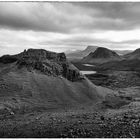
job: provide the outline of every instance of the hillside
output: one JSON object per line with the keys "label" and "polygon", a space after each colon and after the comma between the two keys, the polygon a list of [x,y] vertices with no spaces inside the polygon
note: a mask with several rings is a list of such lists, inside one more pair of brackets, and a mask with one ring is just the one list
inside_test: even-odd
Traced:
{"label": "hillside", "polygon": [[17,112],[33,110],[35,108],[56,109],[60,109],[79,106],[80,105],[89,104],[93,104],[102,101],[106,95],[112,93],[112,91],[106,88],[98,87],[93,84],[86,78],[82,75],[79,72],[72,64],[68,63],[66,58],[63,53],[59,54],[50,52],[43,50],[38,50],[30,49],[19,54],[12,56],[5,56],[0,59],[0,110],[2,113],[5,109],[6,112]]}
{"label": "hillside", "polygon": [[134,51],[125,55],[124,54],[124,58],[129,59],[140,59],[140,48],[139,48]]}
{"label": "hillside", "polygon": [[125,59],[120,61],[107,62],[103,64],[98,65],[96,68],[96,70],[102,71],[111,70],[117,70],[120,71],[118,70],[127,71],[140,71],[140,65],[139,67],[140,60],[136,59],[129,60]]}
{"label": "hillside", "polygon": [[81,60],[82,62],[87,63],[103,63],[114,60],[120,60],[121,59],[119,55],[115,52],[106,48],[100,47],[96,49],[95,52],[92,52]]}

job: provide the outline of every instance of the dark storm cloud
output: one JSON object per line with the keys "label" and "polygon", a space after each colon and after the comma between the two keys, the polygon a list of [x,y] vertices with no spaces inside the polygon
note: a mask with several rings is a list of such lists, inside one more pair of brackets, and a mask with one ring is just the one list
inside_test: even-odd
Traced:
{"label": "dark storm cloud", "polygon": [[89,22],[91,22],[92,18],[84,11],[80,7],[78,8],[74,6],[70,3],[59,3],[55,2],[51,3],[47,2],[21,2],[15,3],[17,2],[2,2],[0,4],[0,27],[3,28],[8,28],[20,30],[33,30],[38,31],[57,32],[70,32],[78,27],[82,28],[83,27],[88,26]]}
{"label": "dark storm cloud", "polygon": [[[83,7],[90,11],[90,15],[93,17],[96,16],[97,19],[101,19],[99,20],[97,20],[94,27],[102,29],[119,30],[125,30],[132,29],[140,27],[140,2],[105,2],[101,2],[93,3],[87,2],[89,3],[82,3],[78,4],[77,2],[77,6]],[[97,10],[97,14],[95,15],[94,16],[94,12],[92,12],[93,8],[96,12]]]}
{"label": "dark storm cloud", "polygon": [[63,20],[63,14],[61,17],[61,13],[57,15],[56,10],[58,9],[54,9],[54,6],[49,3],[40,4],[40,3],[28,3],[21,2],[17,3],[13,2],[7,3],[9,2],[2,3],[1,1],[0,6],[0,27],[3,28],[8,28],[20,30],[32,30],[39,31],[58,32],[65,32],[65,30],[69,31],[68,30],[65,25],[64,27],[60,20],[64,21]]}
{"label": "dark storm cloud", "polygon": [[74,3],[56,3],[50,2],[52,3],[46,2],[42,3],[40,2],[36,3],[26,2],[28,3],[22,2],[17,3],[15,2],[1,2],[0,5],[0,27],[3,28],[10,28],[20,30],[34,30],[38,31],[59,32],[68,32],[79,31],[102,30],[125,30],[137,28],[140,26],[140,3],[124,3],[102,2]]}
{"label": "dark storm cloud", "polygon": [[121,3],[117,2],[85,2],[87,3],[79,2],[43,2],[0,2],[0,50],[1,48],[0,54],[7,54],[8,52],[11,54],[16,53],[28,48],[41,48],[60,51],[68,50],[73,49],[82,49],[89,45],[94,45],[108,47],[113,49],[118,48],[123,49],[131,49],[139,47],[140,43],[139,37],[140,35],[140,3],[124,2]]}

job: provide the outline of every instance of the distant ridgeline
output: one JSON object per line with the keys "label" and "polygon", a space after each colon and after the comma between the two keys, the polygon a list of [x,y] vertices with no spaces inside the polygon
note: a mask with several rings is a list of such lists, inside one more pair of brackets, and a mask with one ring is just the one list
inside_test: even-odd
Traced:
{"label": "distant ridgeline", "polygon": [[42,72],[47,75],[60,76],[58,75],[62,76],[71,81],[76,81],[81,79],[82,77],[78,70],[71,64],[68,62],[64,53],[57,53],[48,51],[41,49],[28,49],[27,51],[25,50],[22,52],[16,55],[5,55],[1,57],[0,58],[0,63],[2,63],[6,64],[16,62],[16,64],[18,67],[19,68],[25,67],[30,71],[35,70],[33,69],[38,70]]}
{"label": "distant ridgeline", "polygon": [[81,60],[82,62],[89,63],[103,63],[114,60],[120,60],[121,59],[119,55],[115,52],[109,49],[101,47],[99,47],[93,52],[89,53],[89,55],[88,55]]}

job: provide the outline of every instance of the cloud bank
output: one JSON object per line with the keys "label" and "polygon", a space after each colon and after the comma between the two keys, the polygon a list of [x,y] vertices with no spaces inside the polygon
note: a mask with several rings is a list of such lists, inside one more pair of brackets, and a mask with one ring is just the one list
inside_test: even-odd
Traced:
{"label": "cloud bank", "polygon": [[72,49],[83,49],[89,45],[98,45],[108,47],[112,49],[134,49],[139,47],[140,43],[140,38],[139,40],[140,32],[140,2],[78,2],[69,3],[67,2],[0,2],[0,55],[7,53],[16,53],[30,47],[35,48],[42,48],[51,50],[56,51],[64,51]]}

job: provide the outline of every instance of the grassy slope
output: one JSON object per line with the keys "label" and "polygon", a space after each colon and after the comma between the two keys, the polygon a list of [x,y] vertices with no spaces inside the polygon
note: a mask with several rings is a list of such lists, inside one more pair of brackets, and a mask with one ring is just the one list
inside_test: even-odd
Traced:
{"label": "grassy slope", "polygon": [[21,111],[24,107],[24,110],[29,110],[32,108],[36,108],[42,107],[48,109],[60,109],[70,107],[74,107],[79,105],[92,104],[102,100],[108,93],[112,93],[112,91],[101,87],[98,87],[93,84],[87,79],[85,78],[84,80],[76,82],[71,82],[66,79],[62,77],[58,77],[48,76],[43,74],[36,71],[29,72],[26,68],[20,69],[20,70],[15,67],[15,64],[10,64],[2,66],[1,65],[0,76],[0,96],[1,110],[6,107],[8,109],[15,110],[19,110]]}

